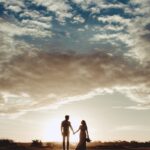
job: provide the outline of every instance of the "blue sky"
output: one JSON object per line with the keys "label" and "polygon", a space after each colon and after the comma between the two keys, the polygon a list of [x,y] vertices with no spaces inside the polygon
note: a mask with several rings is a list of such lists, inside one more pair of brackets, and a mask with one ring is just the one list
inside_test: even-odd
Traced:
{"label": "blue sky", "polygon": [[[141,1],[135,0],[59,0],[55,1],[51,0],[0,0],[0,93],[0,115],[3,123],[9,121],[6,119],[26,120],[26,115],[30,114],[31,118],[36,116],[35,112],[39,113],[44,111],[48,113],[54,110],[58,113],[61,108],[65,115],[68,112],[64,110],[69,106],[74,113],[79,104],[85,105],[92,102],[94,107],[91,110],[91,114],[94,114],[97,105],[101,105],[97,97],[107,101],[104,106],[107,110],[107,106],[111,105],[111,111],[115,117],[115,110],[128,112],[127,113],[144,111],[143,115],[148,114],[150,107],[150,69],[150,46],[149,42],[150,38],[150,0],[145,0]],[[119,127],[120,124],[112,123],[112,126],[118,131],[135,129],[135,131],[145,125],[133,124],[130,118],[129,123]],[[120,104],[114,106],[106,97],[112,95],[112,99],[120,102]],[[95,118],[94,123],[90,125],[96,128],[98,118]],[[87,113],[88,107],[79,111]],[[93,132],[95,139],[103,138],[94,134],[95,130]],[[117,134],[112,134],[112,138],[117,139]],[[129,140],[131,135],[126,135],[125,139]],[[56,116],[60,117],[59,113],[50,116],[52,117]],[[134,113],[135,120],[137,121],[136,113]],[[103,137],[106,141],[108,137]],[[142,123],[142,114],[140,120]],[[101,113],[98,109],[97,113]],[[39,116],[39,123],[41,118]]]}

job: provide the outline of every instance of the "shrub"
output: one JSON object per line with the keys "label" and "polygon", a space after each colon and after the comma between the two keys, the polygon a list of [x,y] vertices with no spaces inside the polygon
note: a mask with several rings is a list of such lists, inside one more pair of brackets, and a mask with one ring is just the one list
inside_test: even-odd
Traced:
{"label": "shrub", "polygon": [[5,139],[0,139],[0,146],[16,146],[17,145],[13,140]]}
{"label": "shrub", "polygon": [[53,148],[54,147],[54,143],[50,142],[46,143],[46,146],[50,148]]}
{"label": "shrub", "polygon": [[43,145],[43,143],[39,140],[32,140],[31,146],[36,147],[42,147]]}

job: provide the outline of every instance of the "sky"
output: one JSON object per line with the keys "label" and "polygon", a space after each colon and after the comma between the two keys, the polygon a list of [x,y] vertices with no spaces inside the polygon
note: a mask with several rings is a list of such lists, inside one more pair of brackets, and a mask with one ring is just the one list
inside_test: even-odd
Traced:
{"label": "sky", "polygon": [[[0,129],[1,133],[0,138],[9,138],[18,141],[30,141],[34,139],[40,139],[44,141],[61,141],[60,126],[61,122],[66,114],[70,115],[70,120],[74,128],[77,129],[82,119],[86,119],[91,139],[94,140],[108,141],[119,140],[128,140],[149,141],[150,137],[150,122],[149,118],[150,112],[150,32],[150,0],[59,0],[55,1],[51,0],[0,0],[0,123]],[[72,136],[70,141],[78,141],[78,135]]]}

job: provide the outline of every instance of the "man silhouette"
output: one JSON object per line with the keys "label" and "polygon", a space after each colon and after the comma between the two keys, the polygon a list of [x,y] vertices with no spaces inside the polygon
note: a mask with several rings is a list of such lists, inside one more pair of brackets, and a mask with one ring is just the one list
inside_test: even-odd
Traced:
{"label": "man silhouette", "polygon": [[[61,126],[61,131],[63,138],[63,150],[68,150],[69,150],[69,140],[70,134],[69,129],[70,127],[73,133],[74,133],[72,126],[69,120],[69,115],[67,115],[66,114],[65,119],[66,120],[62,121]],[[66,143],[65,145],[66,141],[67,139],[67,149],[66,148]]]}

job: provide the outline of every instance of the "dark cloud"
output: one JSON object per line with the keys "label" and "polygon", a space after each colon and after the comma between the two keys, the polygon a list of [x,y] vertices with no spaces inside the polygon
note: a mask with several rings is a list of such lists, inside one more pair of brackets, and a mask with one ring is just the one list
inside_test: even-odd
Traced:
{"label": "dark cloud", "polygon": [[145,28],[145,29],[150,31],[150,23],[146,25]]}
{"label": "dark cloud", "polygon": [[150,41],[150,23],[148,24],[147,24],[144,28],[146,32],[143,36],[142,34],[142,38],[148,42]]}
{"label": "dark cloud", "polygon": [[142,38],[148,42],[150,41],[150,33],[146,33],[148,34],[142,35]]}
{"label": "dark cloud", "polygon": [[[32,110],[36,109],[43,108],[56,104],[62,103],[65,98],[81,95],[85,95],[91,91],[93,91],[96,89],[108,89],[112,90],[116,89],[124,93],[128,93],[130,91],[130,87],[134,95],[138,93],[140,96],[140,89],[138,92],[138,88],[141,88],[141,85],[144,85],[144,89],[149,90],[149,85],[150,71],[149,66],[144,67],[139,64],[121,56],[114,56],[101,52],[97,53],[80,55],[68,53],[47,53],[40,51],[42,52],[37,52],[33,55],[29,52],[25,52],[10,59],[10,61],[1,65],[0,78],[1,104],[5,105],[5,110],[2,109],[1,112],[10,113],[18,111]],[[143,97],[147,96],[146,92]],[[144,99],[143,102],[147,102]]]}

